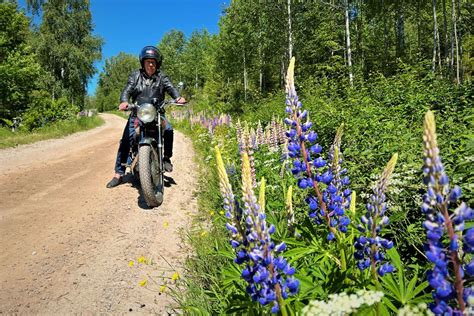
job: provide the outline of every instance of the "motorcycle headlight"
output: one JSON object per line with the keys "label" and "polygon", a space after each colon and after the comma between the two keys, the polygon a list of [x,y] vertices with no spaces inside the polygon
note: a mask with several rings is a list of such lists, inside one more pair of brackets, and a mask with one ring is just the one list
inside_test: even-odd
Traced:
{"label": "motorcycle headlight", "polygon": [[137,115],[140,120],[145,123],[149,123],[153,121],[156,117],[157,113],[156,109],[152,104],[148,103],[140,105],[140,106],[137,112]]}

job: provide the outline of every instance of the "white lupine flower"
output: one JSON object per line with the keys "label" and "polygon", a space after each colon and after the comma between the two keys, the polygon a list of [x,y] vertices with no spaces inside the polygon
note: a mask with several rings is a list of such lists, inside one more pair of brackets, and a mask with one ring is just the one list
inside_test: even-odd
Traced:
{"label": "white lupine flower", "polygon": [[349,315],[355,312],[362,306],[369,306],[374,304],[380,302],[383,296],[383,292],[364,290],[359,290],[354,294],[348,294],[344,292],[337,294],[330,294],[328,302],[320,301],[312,301],[302,309],[302,315],[306,316],[315,315],[321,315],[340,316]]}
{"label": "white lupine flower", "polygon": [[419,303],[418,305],[414,306],[407,305],[400,309],[399,310],[397,315],[400,316],[428,316],[435,315],[428,308],[427,304],[425,303]]}

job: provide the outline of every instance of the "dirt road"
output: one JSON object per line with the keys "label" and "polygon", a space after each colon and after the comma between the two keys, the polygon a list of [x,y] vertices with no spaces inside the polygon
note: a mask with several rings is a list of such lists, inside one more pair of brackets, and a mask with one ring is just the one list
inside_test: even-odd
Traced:
{"label": "dirt road", "polygon": [[173,277],[187,253],[180,240],[178,230],[188,227],[191,214],[197,209],[194,194],[196,178],[191,141],[175,130],[174,155],[174,171],[170,174],[175,183],[165,189],[165,199],[163,205],[154,209],[148,209],[134,180],[127,176],[128,182],[113,189],[107,189],[105,185],[113,174],[113,166],[118,143],[125,121],[117,116],[104,114],[105,124],[93,130],[75,134],[59,140],[52,140],[0,151],[0,314],[17,313],[21,314],[136,313],[165,315],[173,312],[171,297],[166,294],[174,282]]}

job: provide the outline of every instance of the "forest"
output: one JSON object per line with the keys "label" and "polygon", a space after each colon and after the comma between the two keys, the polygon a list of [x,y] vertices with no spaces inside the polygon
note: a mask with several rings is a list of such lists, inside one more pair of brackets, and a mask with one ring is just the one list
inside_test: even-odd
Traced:
{"label": "forest", "polygon": [[[178,29],[171,30],[155,43],[163,55],[163,70],[175,83],[184,82],[183,94],[190,102],[190,107],[170,112],[175,128],[192,138],[201,166],[201,179],[197,185],[200,213],[183,239],[193,249],[174,297],[185,314],[377,315],[457,315],[473,313],[474,295],[474,233],[472,208],[474,204],[474,115],[472,78],[474,70],[474,5],[468,0],[397,1],[389,0],[308,0],[266,1],[232,0],[223,8],[217,35],[198,29],[188,37]],[[88,0],[29,0],[30,11],[43,10],[42,22],[35,28],[13,0],[0,3],[1,22],[0,63],[1,92],[0,117],[7,128],[15,117],[21,117],[25,131],[58,121],[70,119],[80,110],[94,108],[101,112],[115,110],[129,72],[139,67],[138,56],[122,53],[105,60],[94,97],[86,96],[87,81],[95,74],[93,63],[101,58],[102,38],[93,35]]]}
{"label": "forest", "polygon": [[42,7],[42,17],[40,25],[33,25],[25,11],[20,9],[16,1],[1,1],[0,8],[1,23],[0,72],[1,83],[0,90],[0,120],[4,126],[11,127],[15,118],[21,118],[23,130],[28,131],[60,121],[74,119],[77,113],[86,107],[87,99],[86,90],[88,81],[96,71],[93,64],[101,58],[102,39],[92,34],[92,21],[88,1],[57,1],[45,2],[39,1],[29,1],[32,11],[36,12]]}

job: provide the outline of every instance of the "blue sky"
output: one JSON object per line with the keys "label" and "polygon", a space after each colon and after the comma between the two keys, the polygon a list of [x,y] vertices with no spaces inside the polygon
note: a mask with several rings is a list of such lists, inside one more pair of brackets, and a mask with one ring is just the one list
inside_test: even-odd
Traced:
{"label": "blue sky", "polygon": [[[218,32],[218,22],[224,7],[228,5],[231,0],[91,0],[91,9],[94,26],[94,34],[101,36],[105,40],[102,49],[102,61],[95,64],[98,71],[102,70],[105,59],[117,55],[121,51],[138,56],[141,48],[147,45],[157,45],[165,33],[173,29],[182,30],[188,38],[193,31],[205,29],[214,34]],[[96,89],[98,74],[88,83],[88,94],[93,95]],[[24,8],[26,0],[19,0],[20,5]]]}

